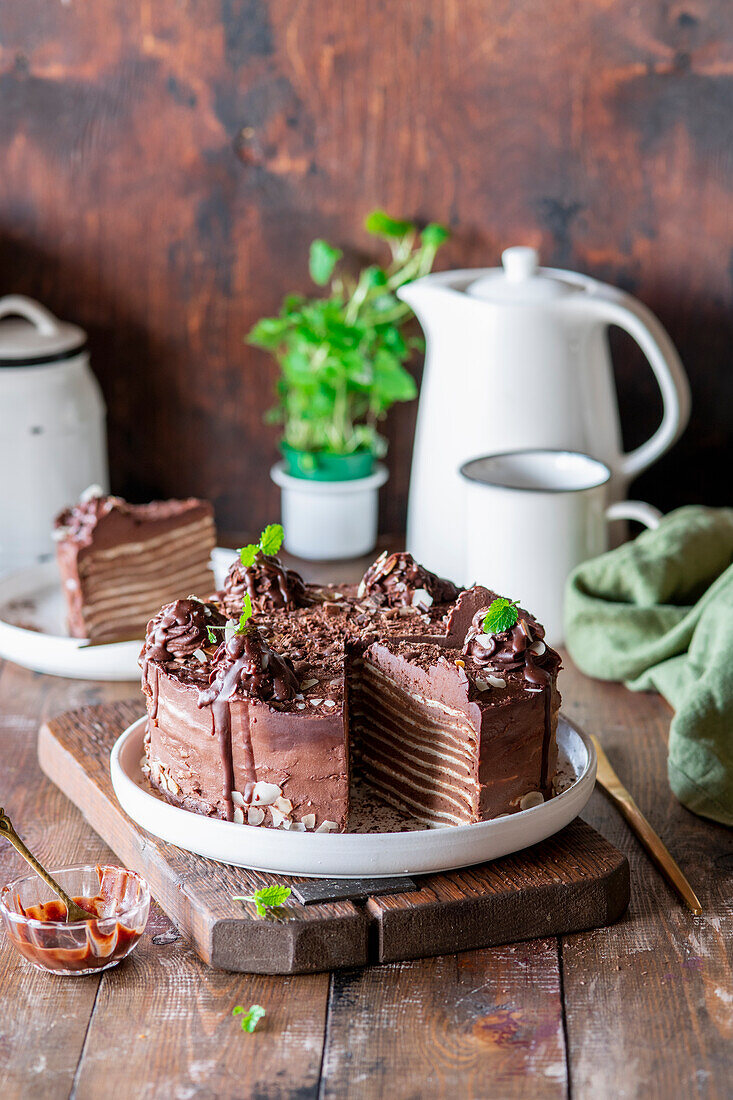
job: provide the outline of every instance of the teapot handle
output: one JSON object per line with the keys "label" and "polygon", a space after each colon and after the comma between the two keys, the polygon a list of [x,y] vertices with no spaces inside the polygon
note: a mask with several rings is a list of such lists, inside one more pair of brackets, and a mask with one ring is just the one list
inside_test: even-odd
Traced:
{"label": "teapot handle", "polygon": [[636,340],[652,368],[661,391],[663,406],[662,420],[656,432],[644,443],[632,451],[621,455],[618,464],[618,471],[628,478],[634,478],[668,450],[683,432],[689,419],[691,402],[689,384],[679,357],[670,337],[656,316],[642,304],[626,295],[619,293],[618,296],[588,297],[584,300],[593,307],[599,318],[622,328]]}

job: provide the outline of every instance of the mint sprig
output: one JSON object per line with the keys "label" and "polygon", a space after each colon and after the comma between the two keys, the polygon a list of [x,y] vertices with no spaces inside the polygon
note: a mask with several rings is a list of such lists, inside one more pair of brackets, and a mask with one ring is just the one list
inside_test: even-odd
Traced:
{"label": "mint sprig", "polygon": [[501,596],[492,602],[483,621],[482,627],[484,634],[496,634],[501,633],[514,627],[518,620],[518,601],[512,601]]}
{"label": "mint sprig", "polygon": [[258,543],[245,546],[238,550],[242,564],[247,568],[253,565],[257,555],[260,551],[267,556],[271,556],[277,554],[283,544],[284,532],[282,525],[278,524],[270,524],[262,532]]}
{"label": "mint sprig", "polygon": [[235,1006],[231,1013],[234,1017],[241,1016],[242,1018],[240,1022],[243,1030],[249,1033],[253,1033],[261,1019],[266,1015],[266,1011],[261,1005],[253,1004],[246,1011],[242,1005]]}
{"label": "mint sprig", "polygon": [[253,613],[252,602],[249,593],[245,593],[243,604],[243,609],[239,621],[237,629],[237,633],[242,633],[245,631],[246,625]]}
{"label": "mint sprig", "polygon": [[[236,627],[236,633],[239,634],[243,633],[248,629],[247,624],[253,613],[253,608],[250,594],[246,592],[243,601],[243,609]],[[207,633],[208,639],[211,644],[216,644],[218,640],[215,631],[226,632],[227,626],[217,626],[207,625]]]}
{"label": "mint sprig", "polygon": [[290,896],[292,892],[291,888],[283,885],[274,885],[258,889],[250,895],[242,896],[233,896],[233,900],[255,902],[258,916],[265,917],[267,909],[280,907]]}

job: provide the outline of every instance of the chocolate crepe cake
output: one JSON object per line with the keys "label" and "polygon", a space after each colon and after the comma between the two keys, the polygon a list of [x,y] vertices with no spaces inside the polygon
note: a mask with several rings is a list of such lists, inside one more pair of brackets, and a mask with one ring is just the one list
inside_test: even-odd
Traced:
{"label": "chocolate crepe cake", "polygon": [[557,760],[556,729],[560,697],[555,685],[561,657],[543,642],[544,630],[526,611],[511,604],[513,625],[496,633],[484,632],[496,594],[477,586],[464,591],[422,568],[407,554],[381,555],[357,586],[310,586],[273,556],[259,552],[249,565],[233,565],[222,592],[206,602],[192,597],[169,604],[150,621],[140,660],[148,713],[143,768],[151,783],[172,803],[204,815],[255,825],[296,830],[334,831],[348,829],[350,783],[356,773],[383,799],[427,825],[467,824],[537,805],[551,795]]}
{"label": "chocolate crepe cake", "polygon": [[79,502],[56,517],[54,527],[57,559],[66,603],[68,626],[71,636],[101,642],[143,637],[148,620],[164,604],[191,591],[212,592],[216,584],[209,564],[216,537],[211,504],[195,499],[158,501],[140,505],[129,504],[119,497],[106,495],[92,486],[82,496]]}

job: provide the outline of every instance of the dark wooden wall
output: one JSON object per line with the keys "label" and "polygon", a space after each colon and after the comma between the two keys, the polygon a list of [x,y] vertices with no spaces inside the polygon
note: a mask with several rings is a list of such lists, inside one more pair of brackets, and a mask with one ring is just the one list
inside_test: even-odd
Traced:
{"label": "dark wooden wall", "polygon": [[[724,502],[730,495],[729,434],[733,391],[733,6],[729,0],[193,0],[2,0],[0,7],[0,289],[33,295],[89,330],[95,367],[107,397],[114,487],[134,499],[191,492],[212,497],[224,528],[255,528],[276,516],[277,494],[266,474],[274,455],[275,433],[262,423],[275,374],[267,357],[244,346],[241,339],[256,317],[276,309],[284,292],[307,289],[307,246],[317,234],[359,251],[370,246],[360,224],[370,208],[447,222],[455,234],[441,258],[443,267],[493,264],[507,243],[534,243],[547,263],[576,268],[624,286],[658,313],[680,348],[693,388],[694,418],[682,442],[635,487],[663,509],[687,501]],[[625,342],[619,342],[618,370],[629,445],[649,434],[659,413],[650,374]],[[383,527],[395,531],[403,521],[415,409],[401,407],[390,421],[392,480],[383,492]]]}

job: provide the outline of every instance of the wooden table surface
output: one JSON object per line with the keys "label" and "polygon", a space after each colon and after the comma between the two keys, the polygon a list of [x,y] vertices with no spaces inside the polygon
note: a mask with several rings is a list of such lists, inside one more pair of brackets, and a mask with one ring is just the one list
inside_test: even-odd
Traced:
{"label": "wooden table surface", "polygon": [[[146,934],[133,955],[120,966],[98,977],[66,978],[46,976],[23,963],[3,938],[0,944],[0,1095],[6,1100],[17,1097],[133,1098],[290,1100],[358,1098],[451,1098],[568,1097],[598,1100],[625,1098],[733,1098],[733,832],[690,815],[670,796],[665,765],[669,710],[659,698],[587,679],[567,661],[561,684],[567,716],[599,735],[615,767],[696,888],[705,910],[700,918],[687,912],[655,871],[614,809],[597,791],[583,816],[628,855],[632,870],[632,901],[627,915],[613,927],[590,932],[360,970],[284,978],[241,975],[208,970],[155,905]],[[79,813],[41,773],[36,762],[36,733],[40,720],[81,705],[136,696],[135,685],[90,683],[43,676],[0,662],[0,800],[29,845],[48,866],[114,859]],[[231,1008],[261,1003],[268,1013],[255,1035],[242,1032]],[[7,881],[25,868],[9,844],[0,844],[0,881]]]}

